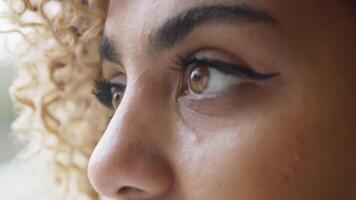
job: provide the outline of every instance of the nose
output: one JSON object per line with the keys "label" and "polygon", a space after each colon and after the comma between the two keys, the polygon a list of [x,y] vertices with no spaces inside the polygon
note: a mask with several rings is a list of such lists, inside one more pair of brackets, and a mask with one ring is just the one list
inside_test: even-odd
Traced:
{"label": "nose", "polygon": [[89,162],[88,173],[90,181],[96,190],[102,195],[114,199],[120,199],[124,200],[129,199],[137,200],[146,199],[158,199],[163,198],[171,191],[174,182],[171,167],[165,154],[164,148],[167,143],[166,138],[162,139],[168,130],[163,116],[158,114],[154,106],[145,104],[143,101],[137,102],[124,100],[120,105],[94,151]]}

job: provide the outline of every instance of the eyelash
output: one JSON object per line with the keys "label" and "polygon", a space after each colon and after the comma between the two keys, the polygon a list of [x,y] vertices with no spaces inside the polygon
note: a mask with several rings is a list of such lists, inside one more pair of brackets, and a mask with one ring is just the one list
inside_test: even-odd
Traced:
{"label": "eyelash", "polygon": [[225,74],[226,75],[231,75],[255,81],[261,81],[269,79],[278,75],[280,74],[276,73],[271,73],[267,74],[259,73],[247,67],[241,65],[235,64],[226,63],[219,60],[207,58],[199,58],[195,56],[190,57],[178,56],[174,61],[177,65],[179,67],[178,71],[182,72],[184,75],[188,70],[192,70],[193,69],[189,69],[191,65],[201,66],[205,66],[213,68]]}
{"label": "eyelash", "polygon": [[113,83],[108,80],[104,79],[99,79],[95,81],[94,82],[94,88],[93,93],[100,102],[104,105],[109,108],[113,108],[112,102],[113,96],[112,89],[115,88],[120,89],[118,90],[124,91],[126,87],[125,85],[117,83]]}
{"label": "eyelash", "polygon": [[[178,68],[173,68],[183,74],[183,76],[190,70],[194,70],[189,67],[193,65],[198,66],[205,66],[213,68],[227,75],[231,75],[249,80],[256,81],[261,81],[269,79],[279,75],[278,73],[271,73],[267,74],[259,73],[251,69],[251,68],[236,64],[232,64],[223,62],[215,59],[205,58],[199,58],[195,56],[187,57],[182,56],[178,56],[174,61]],[[113,108],[112,101],[113,96],[112,89],[117,89],[121,91],[125,90],[126,86],[118,83],[113,83],[109,80],[103,79],[99,79],[94,82],[94,89],[93,93],[102,104],[109,108]]]}

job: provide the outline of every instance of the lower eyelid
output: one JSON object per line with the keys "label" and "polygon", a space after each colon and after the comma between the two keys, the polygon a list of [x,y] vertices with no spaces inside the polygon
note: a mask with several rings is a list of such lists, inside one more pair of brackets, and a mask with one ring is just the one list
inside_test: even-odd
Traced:
{"label": "lower eyelid", "polygon": [[217,96],[212,96],[208,98],[195,98],[189,95],[180,97],[178,101],[181,109],[186,109],[194,111],[194,113],[198,113],[203,115],[216,116],[225,116],[229,113],[236,112],[237,108],[241,109],[252,102],[256,101],[264,96],[266,91],[262,88],[260,84],[255,82],[247,82],[231,88],[221,93]]}

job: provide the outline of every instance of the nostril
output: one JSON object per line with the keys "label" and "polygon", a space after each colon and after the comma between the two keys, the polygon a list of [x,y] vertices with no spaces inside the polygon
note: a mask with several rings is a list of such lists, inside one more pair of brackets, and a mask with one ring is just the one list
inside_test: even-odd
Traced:
{"label": "nostril", "polygon": [[145,193],[143,190],[132,187],[126,186],[124,188],[123,186],[120,190],[119,188],[119,194],[134,193]]}
{"label": "nostril", "polygon": [[119,196],[136,197],[136,198],[139,197],[141,198],[146,196],[147,194],[146,192],[140,189],[133,187],[126,186],[121,188],[120,188],[118,192]]}

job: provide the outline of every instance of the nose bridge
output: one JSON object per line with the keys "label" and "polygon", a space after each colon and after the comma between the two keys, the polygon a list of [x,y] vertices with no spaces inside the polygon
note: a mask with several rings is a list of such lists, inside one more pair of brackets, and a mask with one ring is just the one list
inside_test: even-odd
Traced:
{"label": "nose bridge", "polygon": [[[169,102],[166,102],[163,98],[159,98],[163,96],[160,92],[156,90],[154,84],[160,84],[158,83],[150,84],[149,81],[140,80],[140,78],[135,81],[138,82],[147,82],[140,87],[134,86],[130,89],[129,87],[121,104],[115,113],[110,124],[116,129],[116,132],[120,133],[121,137],[126,137],[134,143],[140,143],[143,147],[150,144],[160,142],[160,139],[169,137],[170,128],[168,106]],[[144,76],[142,75],[138,77]]]}
{"label": "nose bridge", "polygon": [[144,199],[150,197],[161,195],[171,187],[172,183],[172,172],[165,154],[165,146],[169,137],[169,127],[168,118],[164,113],[164,107],[160,106],[156,99],[151,97],[154,94],[145,88],[135,89],[135,92],[125,96],[121,104],[115,113],[102,138],[96,148],[92,156],[89,167],[89,176],[95,188],[101,193],[110,197],[124,196],[126,195]]}

